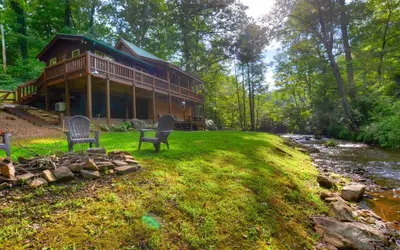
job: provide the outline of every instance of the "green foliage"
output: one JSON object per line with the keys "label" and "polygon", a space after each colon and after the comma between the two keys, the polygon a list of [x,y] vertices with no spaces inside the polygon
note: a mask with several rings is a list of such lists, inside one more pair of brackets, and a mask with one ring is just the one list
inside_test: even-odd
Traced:
{"label": "green foliage", "polygon": [[114,124],[110,126],[110,131],[117,132],[124,132],[131,131],[133,128],[133,126],[131,122],[125,122],[115,125]]}
{"label": "green foliage", "polygon": [[368,124],[362,127],[358,139],[362,140],[366,142],[371,143],[378,144],[384,147],[399,149],[400,147],[400,101],[393,101],[392,103],[390,98],[386,98],[379,103],[373,111],[371,117],[371,123]]}

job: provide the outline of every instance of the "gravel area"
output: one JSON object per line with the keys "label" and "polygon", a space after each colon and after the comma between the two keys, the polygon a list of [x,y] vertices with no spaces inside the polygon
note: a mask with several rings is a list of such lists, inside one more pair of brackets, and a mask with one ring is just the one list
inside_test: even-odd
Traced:
{"label": "gravel area", "polygon": [[0,131],[11,133],[13,138],[21,139],[24,138],[50,137],[62,135],[60,134],[62,133],[61,129],[55,128],[50,128],[37,126],[17,117],[4,112],[5,111],[0,111]]}

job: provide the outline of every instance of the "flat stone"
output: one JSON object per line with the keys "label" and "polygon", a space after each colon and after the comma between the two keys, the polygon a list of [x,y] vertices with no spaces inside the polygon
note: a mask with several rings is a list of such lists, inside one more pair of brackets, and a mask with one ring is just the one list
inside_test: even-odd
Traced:
{"label": "flat stone", "polygon": [[353,184],[349,184],[343,187],[341,191],[341,197],[345,200],[349,201],[353,201],[357,202],[358,201],[362,198],[366,188],[364,185],[355,183],[351,183]]}
{"label": "flat stone", "polygon": [[331,211],[335,214],[335,218],[340,221],[353,221],[354,219],[351,209],[344,201],[340,200],[336,201],[331,203]]}
{"label": "flat stone", "polygon": [[322,191],[320,194],[320,196],[321,200],[325,200],[326,198],[333,197],[333,193],[332,193],[328,191]]}
{"label": "flat stone", "polygon": [[114,165],[119,166],[125,166],[129,164],[124,161],[118,160],[114,160],[113,163]]}
{"label": "flat stone", "polygon": [[133,166],[122,166],[115,168],[115,169],[117,173],[118,174],[122,174],[120,175],[126,174],[137,171],[138,169],[139,171],[139,167],[135,165]]}
{"label": "flat stone", "polygon": [[123,158],[124,156],[124,160],[134,160],[134,157],[131,155],[124,155]]}
{"label": "flat stone", "polygon": [[[315,225],[316,230],[323,230],[323,234],[333,235],[335,240],[343,241],[334,244],[338,245],[342,243],[349,246],[348,248],[339,248],[342,249],[363,249],[367,250],[380,249],[387,249],[389,243],[382,233],[378,230],[370,226],[361,223],[355,222],[341,222],[333,218],[324,216],[319,216],[311,218]],[[335,242],[334,241],[328,242],[332,244]],[[352,248],[350,246],[357,246]]]}
{"label": "flat stone", "polygon": [[3,161],[0,165],[1,165],[1,172],[3,176],[11,179],[15,179],[15,169],[12,163],[11,162],[7,163],[4,159]]}
{"label": "flat stone", "polygon": [[111,151],[107,154],[110,156],[111,155],[122,155],[120,154],[125,155],[130,155],[130,153],[126,151],[114,150],[115,151]]}
{"label": "flat stone", "polygon": [[106,154],[106,149],[104,148],[99,148],[101,147],[97,148],[96,147],[94,148],[89,148],[87,149],[87,153],[94,154]]}
{"label": "flat stone", "polygon": [[124,161],[129,164],[139,164],[136,160],[126,159]]}
{"label": "flat stone", "polygon": [[31,173],[27,173],[22,175],[17,176],[17,180],[18,184],[26,183],[29,180],[35,177],[35,175]]}
{"label": "flat stone", "polygon": [[325,176],[321,175],[318,175],[317,177],[317,181],[321,187],[329,189],[333,187],[334,185],[333,181],[329,178]]}
{"label": "flat stone", "polygon": [[29,184],[31,188],[38,188],[43,186],[47,186],[48,184],[48,182],[43,178],[36,178]]}
{"label": "flat stone", "polygon": [[86,170],[91,170],[98,171],[99,169],[97,165],[96,164],[93,159],[88,159],[83,165],[82,163],[82,168]]}
{"label": "flat stone", "polygon": [[73,172],[79,173],[83,166],[83,164],[81,163],[78,163],[70,165],[67,167]]}
{"label": "flat stone", "polygon": [[111,162],[97,162],[96,164],[98,167],[100,171],[105,171],[111,169],[115,168],[114,167],[114,164]]}
{"label": "flat stone", "polygon": [[52,173],[57,180],[58,181],[65,181],[74,179],[75,177],[74,175],[69,168],[65,167],[60,167],[58,168],[53,170]]}
{"label": "flat stone", "polygon": [[0,184],[0,190],[4,189],[12,187],[11,186],[11,185],[5,182],[4,182]]}
{"label": "flat stone", "polygon": [[86,179],[95,179],[100,178],[100,173],[99,171],[87,170],[82,169],[80,172],[81,176]]}
{"label": "flat stone", "polygon": [[50,170],[44,170],[42,173],[44,178],[49,182],[55,182],[56,180],[56,179],[53,174],[52,174]]}
{"label": "flat stone", "polygon": [[337,249],[357,249],[355,245],[353,244],[348,240],[342,236],[323,226],[319,225],[318,224],[315,228],[316,232],[322,236],[325,242],[326,242],[332,245]]}

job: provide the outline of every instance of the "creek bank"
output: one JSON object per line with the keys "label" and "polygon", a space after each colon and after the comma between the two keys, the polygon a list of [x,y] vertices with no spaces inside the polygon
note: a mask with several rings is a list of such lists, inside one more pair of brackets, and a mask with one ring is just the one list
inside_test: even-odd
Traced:
{"label": "creek bank", "polygon": [[[317,177],[317,181],[324,190],[320,195],[321,199],[328,204],[330,208],[330,212],[328,216],[319,216],[311,218],[316,232],[321,236],[321,241],[314,247],[317,249],[396,249],[400,246],[398,224],[396,220],[392,221],[388,221],[374,213],[366,204],[366,200],[375,199],[369,193],[378,190],[387,190],[387,187],[380,187],[376,181],[368,176],[367,172],[362,164],[366,162],[358,162],[361,164],[354,164],[354,159],[357,160],[357,155],[351,155],[353,162],[349,162],[348,159],[342,161],[334,154],[341,151],[331,147],[324,146],[323,139],[316,139],[312,137],[298,136],[282,136],[286,137],[285,144],[292,147],[298,148],[302,152],[310,155],[314,164],[321,174]],[[317,141],[317,143],[309,143]]]}

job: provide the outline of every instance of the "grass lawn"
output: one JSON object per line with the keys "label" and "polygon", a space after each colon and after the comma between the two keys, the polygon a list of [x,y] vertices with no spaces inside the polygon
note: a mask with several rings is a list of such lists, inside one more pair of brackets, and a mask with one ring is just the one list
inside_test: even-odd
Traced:
{"label": "grass lawn", "polygon": [[[26,187],[12,190],[5,196],[0,196],[0,249],[44,248],[65,249],[114,249],[118,248],[131,249],[297,249],[311,248],[316,239],[308,216],[327,212],[326,208],[319,199],[316,178],[317,171],[312,166],[308,156],[286,146],[278,136],[261,133],[233,132],[173,132],[170,137],[170,151],[163,145],[159,154],[155,154],[152,144],[142,144],[142,151],[137,151],[139,133],[106,133],[101,135],[101,145],[110,150],[127,150],[143,165],[142,171],[121,177],[111,176],[94,181],[79,180],[72,184],[57,184],[33,191]],[[25,145],[42,154],[51,154],[58,150],[67,151],[66,139],[58,138],[24,140]],[[156,218],[161,225],[160,229],[151,229],[141,221],[144,214]],[[14,145],[13,157],[29,156],[28,152]]]}

